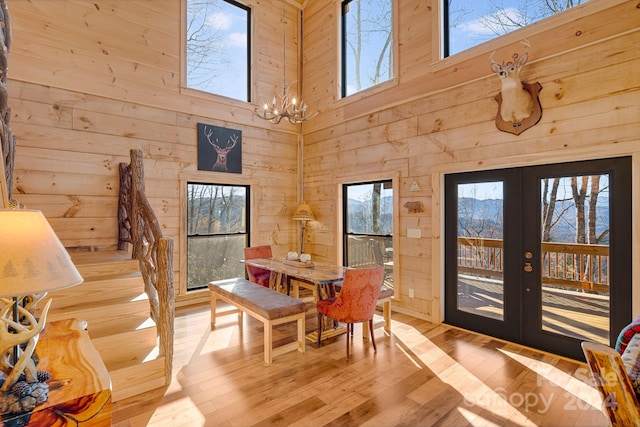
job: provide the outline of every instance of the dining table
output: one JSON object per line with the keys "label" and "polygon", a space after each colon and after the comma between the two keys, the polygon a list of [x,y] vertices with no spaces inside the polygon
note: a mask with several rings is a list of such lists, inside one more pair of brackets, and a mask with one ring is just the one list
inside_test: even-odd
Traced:
{"label": "dining table", "polygon": [[[316,286],[318,298],[322,299],[335,296],[335,285],[341,283],[344,277],[344,272],[347,268],[342,266],[318,262],[305,262],[276,258],[244,259],[246,265],[260,268],[271,271],[269,287],[272,289],[289,295],[292,279]],[[339,326],[336,322],[328,319],[328,323],[324,325],[322,335],[323,340],[346,332],[346,327]],[[317,342],[317,330],[307,335],[308,341]]]}

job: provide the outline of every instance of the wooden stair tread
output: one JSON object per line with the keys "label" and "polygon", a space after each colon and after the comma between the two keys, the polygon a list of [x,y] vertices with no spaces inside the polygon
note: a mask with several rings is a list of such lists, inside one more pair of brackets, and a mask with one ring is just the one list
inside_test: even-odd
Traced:
{"label": "wooden stair tread", "polygon": [[129,301],[141,299],[148,299],[144,289],[143,279],[139,276],[127,276],[121,279],[113,279],[106,281],[97,281],[85,282],[72,288],[68,288],[49,293],[47,296],[53,299],[53,309],[58,310],[76,307],[86,307],[96,304],[102,306],[111,304],[115,305],[125,303]]}
{"label": "wooden stair tread", "polygon": [[136,313],[129,316],[124,316],[101,324],[99,323],[89,324],[87,329],[92,340],[98,339],[103,337],[130,331],[135,331],[149,329],[155,329],[155,323],[149,316],[142,313]]}
{"label": "wooden stair tread", "polygon": [[110,250],[104,251],[68,251],[74,264],[96,264],[108,262],[130,261],[132,260],[131,255],[128,251]]}
{"label": "wooden stair tread", "polygon": [[[158,354],[157,340],[155,336],[147,336],[144,340],[130,339],[115,336],[113,337],[105,337],[94,340],[92,338],[92,343],[101,355],[104,362],[107,368],[110,372],[127,367],[135,366],[156,358]],[[119,351],[112,351],[116,345]]]}

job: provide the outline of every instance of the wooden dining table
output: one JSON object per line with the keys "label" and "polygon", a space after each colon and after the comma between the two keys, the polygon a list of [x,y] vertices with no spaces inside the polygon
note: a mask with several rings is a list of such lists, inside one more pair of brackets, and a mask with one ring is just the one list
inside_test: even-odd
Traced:
{"label": "wooden dining table", "polygon": [[275,258],[245,259],[245,264],[271,271],[270,287],[275,290],[288,293],[288,280],[292,279],[314,284],[319,287],[318,291],[322,290],[326,292],[327,285],[332,285],[343,280],[345,267],[331,264],[314,262],[308,263]]}
{"label": "wooden dining table", "polygon": [[[323,298],[331,297],[335,295],[335,284],[339,283],[343,280],[346,267],[325,263],[313,262],[309,263],[305,263],[297,261],[274,258],[244,259],[245,264],[271,271],[270,282],[271,289],[281,292],[289,294],[291,280],[295,280],[305,282],[316,286],[318,297]],[[339,326],[334,322],[330,320],[324,326],[322,336],[323,340],[346,332],[346,327]],[[317,330],[307,335],[309,341],[316,342],[317,336]]]}

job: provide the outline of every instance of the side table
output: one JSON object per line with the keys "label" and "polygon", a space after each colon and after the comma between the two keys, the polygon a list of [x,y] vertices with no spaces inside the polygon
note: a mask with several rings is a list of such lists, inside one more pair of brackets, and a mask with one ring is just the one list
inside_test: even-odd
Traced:
{"label": "side table", "polygon": [[99,354],[91,342],[84,322],[77,319],[69,319],[47,323],[39,338],[35,353],[39,358],[38,369],[48,371],[52,376],[47,382],[49,386],[49,399],[44,403],[36,407],[30,414],[2,414],[0,422],[2,427],[23,426],[85,426],[98,427],[111,425],[111,405],[112,401],[110,376]]}

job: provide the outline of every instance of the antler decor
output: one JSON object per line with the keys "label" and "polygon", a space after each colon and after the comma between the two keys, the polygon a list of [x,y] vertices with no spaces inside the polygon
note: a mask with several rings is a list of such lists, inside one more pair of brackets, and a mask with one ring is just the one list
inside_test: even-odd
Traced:
{"label": "antler decor", "polygon": [[51,299],[47,302],[38,321],[27,308],[18,305],[21,321],[17,322],[12,319],[12,314],[13,301],[4,298],[0,300],[5,304],[0,313],[0,368],[2,372],[0,376],[0,383],[2,383],[0,398],[0,413],[22,413],[31,411],[38,405],[47,401],[49,388],[45,381],[51,377],[47,371],[38,371],[33,357],[40,333],[43,329],[46,321],[46,317],[51,304]]}
{"label": "antler decor", "polygon": [[491,70],[499,76],[501,83],[501,91],[495,98],[500,107],[495,119],[496,125],[499,130],[518,135],[538,123],[542,115],[542,108],[538,97],[539,91],[543,88],[539,83],[529,84],[520,80],[520,71],[527,61],[530,44],[526,39],[522,43],[527,47],[522,56],[515,52],[512,56],[513,60],[506,63],[498,63],[493,60],[495,52],[490,55]]}

